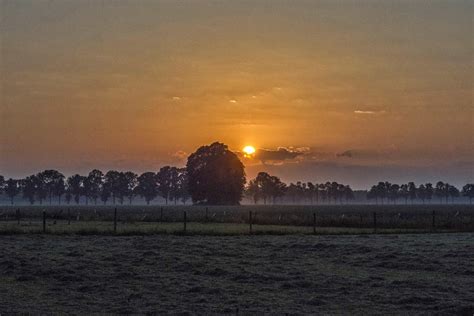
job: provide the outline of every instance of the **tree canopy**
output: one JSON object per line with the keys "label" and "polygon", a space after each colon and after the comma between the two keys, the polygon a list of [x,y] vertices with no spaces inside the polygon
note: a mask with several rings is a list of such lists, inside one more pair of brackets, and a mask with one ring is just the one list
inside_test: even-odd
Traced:
{"label": "tree canopy", "polygon": [[239,204],[242,198],[244,187],[246,181],[244,167],[237,155],[229,150],[227,145],[217,142],[210,145],[201,147],[194,153],[190,155],[187,162],[188,182],[188,186],[189,192],[194,203],[216,205],[234,205]]}

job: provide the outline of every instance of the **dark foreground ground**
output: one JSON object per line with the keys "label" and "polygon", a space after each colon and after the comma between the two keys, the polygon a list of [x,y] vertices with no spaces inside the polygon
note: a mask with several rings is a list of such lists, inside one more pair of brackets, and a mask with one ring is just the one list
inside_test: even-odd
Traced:
{"label": "dark foreground ground", "polygon": [[451,234],[340,236],[242,236],[228,237],[206,236],[137,236],[133,237],[22,235],[0,237],[0,314],[26,312],[35,314],[52,312],[78,314],[104,312],[109,313],[161,313],[208,314],[212,313],[247,314],[309,314],[313,313],[346,314],[382,313],[387,314],[459,314],[472,315],[474,311],[474,233]]}

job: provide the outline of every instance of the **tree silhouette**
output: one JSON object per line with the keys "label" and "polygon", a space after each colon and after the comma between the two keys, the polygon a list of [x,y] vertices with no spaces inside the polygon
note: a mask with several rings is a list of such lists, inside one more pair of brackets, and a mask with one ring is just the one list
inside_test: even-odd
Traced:
{"label": "tree silhouette", "polygon": [[344,186],[344,197],[346,201],[347,204],[349,200],[354,200],[355,198],[354,193],[350,186],[349,185],[345,185],[347,186]]}
{"label": "tree silhouette", "polygon": [[440,181],[436,183],[434,194],[440,199],[440,203],[442,203],[442,200],[445,195],[445,184],[441,181]]}
{"label": "tree silhouette", "polygon": [[89,199],[94,201],[94,204],[97,204],[97,200],[101,194],[104,179],[104,175],[101,170],[93,169],[88,175],[85,179],[84,182],[84,192],[86,196],[86,204]]}
{"label": "tree silhouette", "polygon": [[158,191],[158,187],[157,183],[156,174],[152,172],[146,172],[141,175],[137,178],[138,183],[136,189],[135,188],[136,193],[144,198],[147,204],[148,206],[152,200],[157,197]]}
{"label": "tree silhouette", "polygon": [[235,205],[239,204],[243,193],[245,182],[245,176],[244,167],[237,155],[230,151],[226,145],[221,143],[216,142],[208,146],[202,146],[194,153],[189,156],[187,163],[187,168],[189,180],[189,190],[194,203],[201,203],[215,205]]}
{"label": "tree silhouette", "polygon": [[268,173],[264,172],[259,172],[255,180],[256,183],[258,188],[259,194],[262,198],[264,202],[264,204],[267,204],[267,200],[271,195],[271,177]]}
{"label": "tree silhouette", "polygon": [[65,185],[64,175],[62,178],[58,179],[53,185],[53,195],[57,196],[59,206],[61,203],[61,197],[64,195],[66,186]]}
{"label": "tree silhouette", "polygon": [[157,179],[159,190],[159,195],[165,199],[165,202],[167,205],[170,198],[175,198],[178,190],[178,181],[179,173],[177,167],[166,166],[161,168],[157,174]]}
{"label": "tree silhouette", "polygon": [[452,203],[454,203],[454,199],[460,196],[460,192],[459,191],[455,186],[447,184],[448,186],[448,193],[451,198]]}
{"label": "tree silhouette", "polygon": [[469,198],[470,204],[472,204],[472,200],[474,197],[474,184],[466,184],[462,189],[462,195]]}
{"label": "tree silhouette", "polygon": [[381,204],[384,204],[384,199],[387,197],[389,184],[386,182],[379,182],[376,187],[376,193],[380,199],[381,200]]}
{"label": "tree silhouette", "polygon": [[109,198],[110,198],[111,194],[110,190],[107,186],[103,184],[100,191],[99,196],[104,205],[106,205]]}
{"label": "tree silhouette", "polygon": [[373,185],[369,190],[367,193],[367,199],[369,199],[370,200],[375,199],[375,203],[378,204],[377,185]]}
{"label": "tree silhouette", "polygon": [[39,190],[38,194],[40,198],[40,201],[47,197],[49,198],[49,204],[52,205],[52,197],[58,193],[63,194],[60,187],[64,186],[64,176],[59,172],[55,170],[46,170],[37,174],[37,176],[40,182]]}
{"label": "tree silhouette", "polygon": [[20,192],[20,181],[11,178],[6,181],[4,190],[6,195],[10,198],[11,205],[15,204],[14,203],[14,199]]}
{"label": "tree silhouette", "polygon": [[328,195],[325,184],[319,184],[318,193],[320,201],[321,200],[325,202],[327,199]]}
{"label": "tree silhouette", "polygon": [[256,179],[250,180],[245,190],[246,195],[250,197],[253,200],[254,204],[257,204],[259,199],[260,199],[260,192],[257,182],[256,184]]}
{"label": "tree silhouette", "polygon": [[84,191],[84,182],[86,178],[86,177],[76,174],[71,176],[67,179],[67,188],[69,193],[74,197],[74,201],[78,204],[79,204],[81,195],[83,195]]}
{"label": "tree silhouette", "polygon": [[310,200],[310,204],[312,205],[314,201],[314,198],[316,190],[316,186],[311,182],[307,182],[307,186],[306,184],[308,196]]}
{"label": "tree silhouette", "polygon": [[270,194],[272,198],[272,203],[275,204],[277,198],[284,196],[285,193],[287,188],[286,184],[282,182],[279,178],[275,176],[271,176],[270,181],[271,179],[271,183]]}
{"label": "tree silhouette", "polygon": [[4,176],[0,175],[0,196],[3,193],[5,185],[5,181]]}
{"label": "tree silhouette", "polygon": [[254,194],[258,197],[262,197],[264,201],[266,205],[267,199],[271,198],[273,205],[277,198],[283,196],[286,190],[286,186],[277,176],[272,176],[265,172],[260,172],[257,176],[252,182],[252,186],[257,186],[251,190],[255,190]]}
{"label": "tree silhouette", "polygon": [[293,203],[297,203],[296,202],[299,197],[299,188],[294,183],[290,183],[290,184],[287,188],[287,194],[290,198]]}
{"label": "tree silhouette", "polygon": [[395,204],[396,204],[399,197],[400,197],[399,193],[400,189],[400,186],[397,184],[389,184],[388,191],[388,198]]}
{"label": "tree silhouette", "polygon": [[190,197],[189,193],[188,182],[188,177],[186,168],[179,168],[178,171],[177,192],[175,198],[176,202],[176,198],[181,200],[181,201],[184,205],[188,199]]}
{"label": "tree silhouette", "polygon": [[416,199],[417,195],[417,189],[415,184],[413,183],[415,182],[409,182],[408,185],[408,195],[410,199],[412,205],[414,203],[412,202]]}
{"label": "tree silhouette", "polygon": [[129,204],[132,204],[133,199],[136,193],[136,188],[138,184],[138,175],[132,172],[128,171],[127,172],[121,173],[121,182],[124,184],[121,184],[121,188],[123,188],[124,194],[128,199],[129,200]]}
{"label": "tree silhouette", "polygon": [[45,171],[38,173],[37,176],[40,182],[40,186],[38,188],[38,195],[41,202],[46,198],[49,197],[49,204],[52,204],[53,195],[55,194],[55,189],[59,182],[64,182],[64,177],[59,171],[53,170],[45,170]]}
{"label": "tree silhouette", "polygon": [[433,187],[431,183],[426,183],[425,186],[425,197],[428,201],[428,203],[431,203],[432,198],[434,193],[434,191]]}
{"label": "tree silhouette", "polygon": [[22,185],[23,197],[27,199],[30,203],[30,204],[34,204],[35,202],[35,198],[39,184],[40,181],[36,175],[31,175],[22,180]]}
{"label": "tree silhouette", "polygon": [[422,200],[423,204],[425,204],[426,197],[427,195],[427,191],[425,185],[421,184],[418,188],[416,192],[417,194],[418,199]]}
{"label": "tree silhouette", "polygon": [[120,180],[121,176],[119,171],[111,170],[106,173],[104,177],[104,183],[103,185],[107,193],[109,191],[112,196],[113,203],[115,206],[116,202],[116,198],[120,196]]}

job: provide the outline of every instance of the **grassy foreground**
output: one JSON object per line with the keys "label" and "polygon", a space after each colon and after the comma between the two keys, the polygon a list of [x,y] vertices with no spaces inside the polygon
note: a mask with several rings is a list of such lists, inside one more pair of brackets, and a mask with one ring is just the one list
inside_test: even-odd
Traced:
{"label": "grassy foreground", "polygon": [[42,315],[61,314],[103,314],[252,315],[472,315],[474,311],[473,296],[474,254],[473,233],[457,234],[433,234],[308,236],[302,235],[270,236],[184,236],[164,235],[142,236],[103,236],[49,235],[35,234],[0,236],[0,313],[6,315],[27,314]]}
{"label": "grassy foreground", "polygon": [[[46,224],[46,234],[63,235],[142,235],[168,234],[189,235],[219,235],[226,236],[251,234],[262,235],[280,235],[297,234],[308,235],[315,234],[319,235],[344,234],[371,234],[375,233],[382,234],[423,233],[433,232],[444,233],[453,231],[452,230],[440,229],[435,230],[419,229],[383,228],[375,230],[371,228],[329,227],[318,227],[314,228],[309,226],[269,225],[259,225],[253,224],[251,232],[249,224],[227,223],[208,223],[188,222],[185,230],[184,223],[175,222],[169,223],[145,222],[121,222],[117,223],[117,228],[114,232],[114,223],[105,221],[94,221],[72,222],[68,225],[68,221],[54,221]],[[43,223],[40,221],[27,221],[18,223],[14,221],[4,221],[0,223],[0,235],[28,234],[43,234]]]}

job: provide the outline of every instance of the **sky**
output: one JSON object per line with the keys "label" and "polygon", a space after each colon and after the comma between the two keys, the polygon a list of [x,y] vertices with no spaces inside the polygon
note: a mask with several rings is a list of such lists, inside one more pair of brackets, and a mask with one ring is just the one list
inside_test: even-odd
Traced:
{"label": "sky", "polygon": [[49,168],[61,170],[64,174],[85,173],[94,168],[142,171],[155,171],[164,165],[184,166],[188,155],[200,146],[217,141],[227,144],[231,150],[238,152],[247,144],[258,148],[253,158],[242,157],[249,179],[259,171],[268,171],[285,181],[342,182],[357,188],[365,188],[378,181],[407,182],[433,182],[441,180],[460,185],[474,181],[473,37],[473,1],[465,1],[374,1],[274,0],[270,1],[126,0],[0,0],[0,173],[8,177],[21,177]]}

